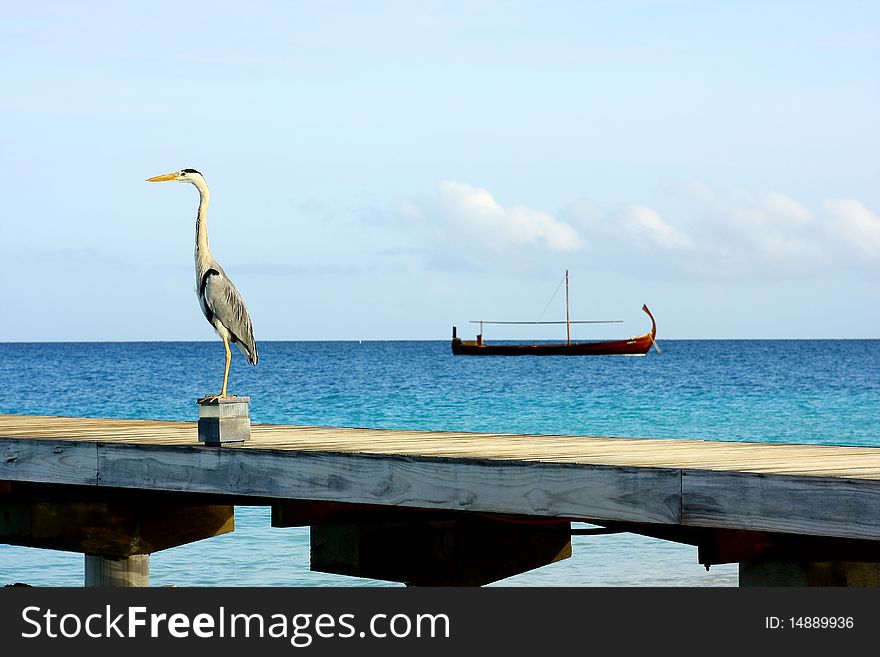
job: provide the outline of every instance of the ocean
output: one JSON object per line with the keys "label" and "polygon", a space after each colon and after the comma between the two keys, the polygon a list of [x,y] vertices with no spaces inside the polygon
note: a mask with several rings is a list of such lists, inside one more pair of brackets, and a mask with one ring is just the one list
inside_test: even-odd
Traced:
{"label": "ocean", "polygon": [[[251,368],[236,350],[230,377],[230,393],[250,396],[253,422],[329,426],[610,436],[880,446],[880,340],[660,340],[661,354],[652,350],[645,358],[599,357],[453,357],[447,341],[260,342],[260,365]],[[189,420],[197,418],[196,398],[220,391],[224,353],[220,342],[189,343],[0,343],[0,413]],[[391,583],[309,572],[308,528],[271,529],[268,507],[236,507],[236,532],[151,555],[152,586],[387,586]],[[737,565],[714,565],[708,572],[697,562],[696,548],[627,534],[572,537],[573,557],[496,583],[503,586],[736,586]],[[46,586],[80,586],[83,578],[83,557],[78,554],[0,545],[0,585],[16,582]]]}

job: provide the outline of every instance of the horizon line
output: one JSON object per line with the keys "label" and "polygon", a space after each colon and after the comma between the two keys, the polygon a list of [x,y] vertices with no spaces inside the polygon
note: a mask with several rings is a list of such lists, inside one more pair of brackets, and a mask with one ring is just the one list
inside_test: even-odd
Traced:
{"label": "horizon line", "polygon": [[[0,340],[0,345],[29,344],[170,344],[183,343],[187,344],[214,343],[218,341],[209,339],[200,340],[162,339],[147,340],[137,339],[115,339],[111,340]],[[878,341],[880,337],[769,337],[725,338],[711,337],[709,338],[667,338],[657,339],[657,342],[712,341]],[[428,339],[400,338],[365,339],[359,338],[331,339],[317,339],[304,338],[300,339],[271,339],[257,340],[257,344],[298,342],[329,343],[406,342],[434,342],[447,343],[452,342],[450,338],[432,338]],[[496,341],[523,342],[533,341],[538,343],[554,341],[552,339],[538,339],[534,340],[515,338],[500,338]],[[578,340],[578,342],[602,341],[600,340]]]}

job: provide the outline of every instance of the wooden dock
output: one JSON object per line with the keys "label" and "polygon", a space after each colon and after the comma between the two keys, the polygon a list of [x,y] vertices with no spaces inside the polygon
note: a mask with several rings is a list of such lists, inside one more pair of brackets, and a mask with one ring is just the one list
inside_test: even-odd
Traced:
{"label": "wooden dock", "polygon": [[[0,525],[0,541],[50,547],[52,537],[33,538],[38,505],[80,503],[87,515],[89,506],[108,501],[144,509],[149,506],[134,500],[153,495],[166,509],[187,506],[194,517],[217,514],[216,532],[231,530],[231,504],[271,504],[276,526],[312,525],[312,568],[417,583],[482,583],[570,555],[570,522],[577,521],[697,545],[701,564],[740,562],[741,584],[880,584],[880,448],[571,436],[490,434],[262,425],[253,425],[249,442],[215,448],[198,443],[195,423],[0,415],[0,483],[0,504],[17,510],[19,520]],[[130,550],[60,547],[122,558],[198,538],[187,534]],[[529,547],[504,568],[497,553],[513,540]],[[455,533],[460,545],[445,556],[437,554],[438,533]],[[456,581],[463,559],[473,561],[468,578]],[[474,556],[475,544],[494,551],[493,555]],[[161,519],[131,520],[140,527]],[[502,570],[485,573],[489,560]],[[399,547],[412,537],[417,547]]]}

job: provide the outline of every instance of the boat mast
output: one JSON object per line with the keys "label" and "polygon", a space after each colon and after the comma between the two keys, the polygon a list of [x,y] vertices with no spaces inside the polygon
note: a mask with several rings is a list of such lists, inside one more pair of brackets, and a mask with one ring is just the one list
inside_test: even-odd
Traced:
{"label": "boat mast", "polygon": [[566,317],[567,339],[567,346],[570,345],[570,312],[569,289],[569,274],[567,268],[565,272],[566,296]]}

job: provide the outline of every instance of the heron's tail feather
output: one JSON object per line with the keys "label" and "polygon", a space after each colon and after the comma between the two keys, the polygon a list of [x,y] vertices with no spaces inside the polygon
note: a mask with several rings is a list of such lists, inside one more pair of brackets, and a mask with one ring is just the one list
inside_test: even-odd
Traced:
{"label": "heron's tail feather", "polygon": [[247,345],[239,341],[235,341],[238,347],[252,365],[257,365],[259,357],[256,343],[254,343]]}

